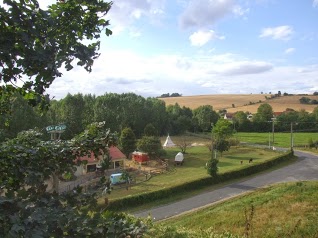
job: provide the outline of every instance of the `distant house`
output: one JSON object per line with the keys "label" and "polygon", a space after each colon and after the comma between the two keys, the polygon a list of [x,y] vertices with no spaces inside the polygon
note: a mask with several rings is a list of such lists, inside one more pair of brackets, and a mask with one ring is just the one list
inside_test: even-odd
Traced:
{"label": "distant house", "polygon": [[236,113],[225,113],[223,118],[226,120],[228,120],[232,121],[235,114]]}
{"label": "distant house", "polygon": [[[102,159],[102,155],[101,155],[96,158],[92,152],[89,157],[89,155],[88,155],[78,158],[81,161],[87,161],[87,164],[82,164],[75,169],[77,169],[75,173],[76,176],[83,175],[88,173],[95,172],[101,167],[100,163]],[[122,163],[124,167],[124,164],[126,157],[116,146],[111,146],[109,149],[110,159],[111,157],[111,163],[109,169],[115,169],[119,167],[121,162]]]}

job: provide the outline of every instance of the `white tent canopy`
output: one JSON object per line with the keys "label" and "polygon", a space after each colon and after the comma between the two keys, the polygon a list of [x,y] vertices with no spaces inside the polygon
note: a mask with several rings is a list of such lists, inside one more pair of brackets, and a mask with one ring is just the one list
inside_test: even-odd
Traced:
{"label": "white tent canopy", "polygon": [[176,146],[171,139],[169,135],[168,135],[164,144],[163,143],[163,147],[172,147]]}

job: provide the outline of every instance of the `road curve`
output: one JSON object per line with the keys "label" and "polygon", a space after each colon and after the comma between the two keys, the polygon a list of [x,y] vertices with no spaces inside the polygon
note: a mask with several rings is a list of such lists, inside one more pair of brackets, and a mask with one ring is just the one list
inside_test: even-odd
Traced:
{"label": "road curve", "polygon": [[318,156],[300,151],[295,151],[295,155],[298,155],[298,160],[294,163],[285,167],[239,182],[237,182],[215,190],[197,195],[190,198],[186,199],[166,205],[156,207],[140,212],[133,214],[137,217],[146,217],[150,215],[154,220],[161,220],[197,209],[225,199],[227,199],[271,184],[283,182],[314,180],[318,180]]}

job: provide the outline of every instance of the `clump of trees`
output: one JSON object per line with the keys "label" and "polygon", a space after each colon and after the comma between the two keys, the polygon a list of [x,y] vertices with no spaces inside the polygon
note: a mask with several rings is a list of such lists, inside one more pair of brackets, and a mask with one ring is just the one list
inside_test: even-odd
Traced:
{"label": "clump of trees", "polygon": [[300,103],[303,104],[315,104],[313,105],[318,104],[318,100],[314,99],[311,99],[307,97],[301,97],[299,100]]}
{"label": "clump of trees", "polygon": [[172,94],[168,93],[164,93],[166,94],[161,94],[163,95],[159,96],[159,98],[174,97],[181,97],[182,95],[183,94],[175,93],[170,93]]}

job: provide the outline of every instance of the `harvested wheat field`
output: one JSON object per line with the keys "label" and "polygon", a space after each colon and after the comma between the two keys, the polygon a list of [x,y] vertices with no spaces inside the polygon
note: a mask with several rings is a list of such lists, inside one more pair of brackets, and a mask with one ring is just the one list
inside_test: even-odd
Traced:
{"label": "harvested wheat field", "polygon": [[[184,106],[193,109],[197,108],[203,105],[211,105],[215,111],[225,109],[229,112],[243,111],[245,112],[256,113],[258,108],[262,103],[266,103],[270,104],[273,108],[273,112],[282,112],[289,108],[293,109],[297,111],[305,109],[308,112],[312,112],[317,105],[302,104],[298,101],[304,95],[282,96],[277,98],[269,99],[265,99],[272,96],[269,94],[222,94],[218,95],[209,95],[189,96],[175,97],[163,98],[159,98],[164,101],[165,101],[166,105],[173,105],[177,102],[181,107]],[[304,96],[313,99],[318,100],[318,96],[314,96]]]}

